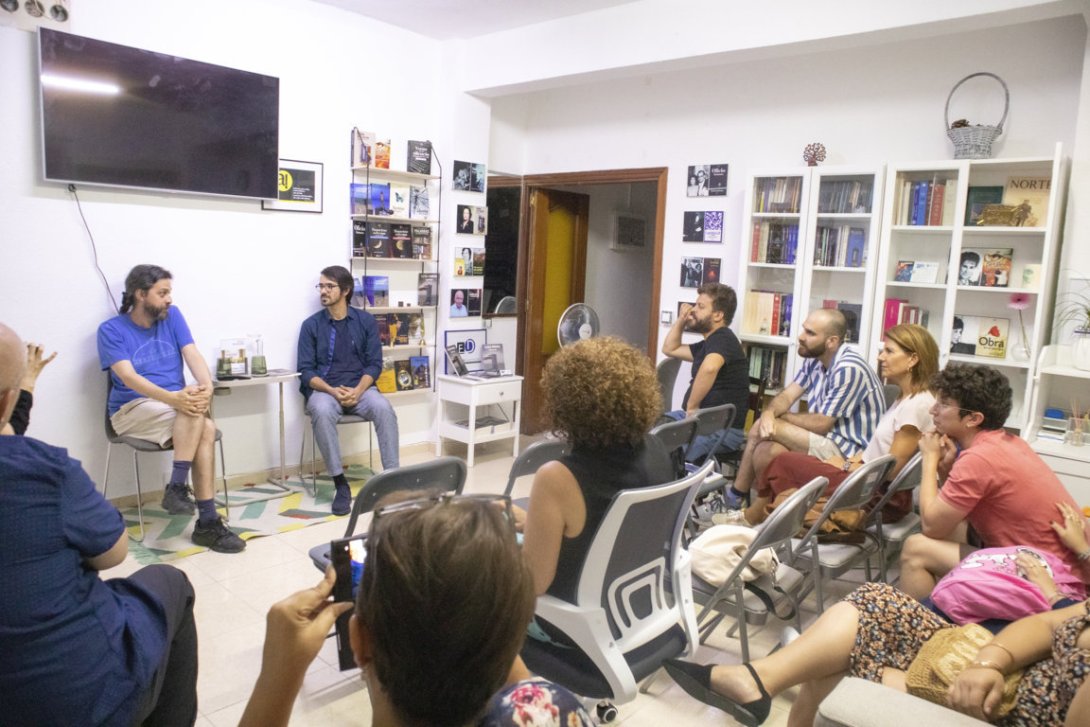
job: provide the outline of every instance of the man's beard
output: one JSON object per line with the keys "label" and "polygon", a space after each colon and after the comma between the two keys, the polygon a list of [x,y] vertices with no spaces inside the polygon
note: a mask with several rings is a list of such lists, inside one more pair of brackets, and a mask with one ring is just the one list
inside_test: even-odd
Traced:
{"label": "man's beard", "polygon": [[161,321],[166,319],[169,308],[169,304],[161,307],[145,302],[144,307],[145,312],[151,320]]}
{"label": "man's beard", "polygon": [[818,358],[824,353],[825,349],[824,344],[820,347],[810,348],[800,343],[798,346],[798,355],[802,358]]}
{"label": "man's beard", "polygon": [[710,319],[701,320],[694,317],[688,322],[687,330],[693,332],[701,334],[707,333],[711,330],[712,326]]}

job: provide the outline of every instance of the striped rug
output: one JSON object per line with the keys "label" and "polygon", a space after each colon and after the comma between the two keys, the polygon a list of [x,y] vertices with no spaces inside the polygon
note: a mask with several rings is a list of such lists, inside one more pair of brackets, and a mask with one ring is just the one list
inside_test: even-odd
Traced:
{"label": "striped rug", "polygon": [[[298,479],[288,479],[291,493],[276,499],[254,502],[254,498],[282,492],[270,484],[229,491],[230,515],[229,526],[245,540],[292,531],[345,516],[332,515],[331,508],[334,492],[332,478],[323,474],[318,477],[316,494],[311,496]],[[208,550],[194,544],[191,539],[195,517],[191,515],[172,515],[161,509],[158,502],[144,504],[143,512],[146,536],[143,543],[130,539],[129,550],[140,564],[171,561]],[[349,465],[345,471],[354,497],[362,485],[373,473],[367,466]],[[136,506],[122,511],[130,536],[139,537],[140,529]],[[219,507],[220,515],[225,508]]]}

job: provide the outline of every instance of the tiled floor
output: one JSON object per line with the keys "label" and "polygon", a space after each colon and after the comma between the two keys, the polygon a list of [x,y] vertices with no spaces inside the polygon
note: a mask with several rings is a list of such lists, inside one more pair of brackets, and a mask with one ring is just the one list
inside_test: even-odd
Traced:
{"label": "tiled floor", "polygon": [[[243,554],[229,555],[206,552],[177,561],[175,565],[187,573],[197,593],[196,613],[200,642],[200,671],[198,685],[201,727],[237,725],[260,667],[264,632],[264,617],[269,606],[294,591],[314,584],[321,577],[306,555],[312,546],[343,536],[345,521],[339,520],[280,535],[251,540]],[[292,725],[361,726],[370,724],[370,705],[358,671],[339,672],[334,641],[329,639],[308,672],[293,713]],[[650,693],[620,707],[619,724],[647,727],[734,724],[724,713],[692,700],[665,675],[653,684]],[[476,466],[469,470],[466,492],[502,492],[512,459],[507,444],[478,445]],[[727,637],[722,626],[697,653],[697,661],[740,662],[739,641]],[[750,635],[753,654],[765,654],[778,642],[780,623]],[[784,725],[794,693],[794,689],[776,698],[768,725]],[[103,575],[110,577],[125,576],[141,567],[130,556],[123,564]],[[515,496],[527,496],[530,484],[529,476],[516,484]],[[406,456],[403,465],[430,459],[430,454]]]}

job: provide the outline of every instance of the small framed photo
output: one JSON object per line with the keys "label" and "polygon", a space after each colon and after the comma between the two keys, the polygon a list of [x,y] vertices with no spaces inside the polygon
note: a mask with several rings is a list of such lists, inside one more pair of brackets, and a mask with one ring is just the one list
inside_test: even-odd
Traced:
{"label": "small framed photo", "polygon": [[616,213],[614,223],[614,235],[611,246],[612,251],[626,251],[646,247],[647,222],[644,217],[628,213]]}
{"label": "small framed photo", "polygon": [[272,210],[321,213],[323,209],[323,163],[281,159],[278,166],[277,200],[262,200],[262,209]]}

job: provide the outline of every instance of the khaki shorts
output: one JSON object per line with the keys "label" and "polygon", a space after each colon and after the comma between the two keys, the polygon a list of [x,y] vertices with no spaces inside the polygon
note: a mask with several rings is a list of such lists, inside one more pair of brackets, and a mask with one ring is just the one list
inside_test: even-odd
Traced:
{"label": "khaki shorts", "polygon": [[812,432],[809,435],[809,445],[808,454],[821,460],[826,460],[834,458],[847,459],[837,445],[831,440],[825,437]]}
{"label": "khaki shorts", "polygon": [[162,402],[148,398],[138,398],[123,405],[111,418],[111,423],[118,436],[127,436],[150,441],[165,447],[172,439],[177,410]]}

